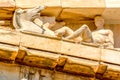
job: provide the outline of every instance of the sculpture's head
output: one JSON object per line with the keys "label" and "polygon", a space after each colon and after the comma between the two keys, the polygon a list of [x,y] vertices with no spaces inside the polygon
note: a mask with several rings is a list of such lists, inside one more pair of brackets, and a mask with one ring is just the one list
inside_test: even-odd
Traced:
{"label": "sculpture's head", "polygon": [[37,6],[37,7],[30,9],[25,10],[26,16],[27,16],[31,18],[37,15],[38,13],[39,15],[41,11],[45,9],[45,6]]}
{"label": "sculpture's head", "polygon": [[95,24],[97,28],[103,28],[104,22],[104,20],[102,16],[96,16],[94,19]]}

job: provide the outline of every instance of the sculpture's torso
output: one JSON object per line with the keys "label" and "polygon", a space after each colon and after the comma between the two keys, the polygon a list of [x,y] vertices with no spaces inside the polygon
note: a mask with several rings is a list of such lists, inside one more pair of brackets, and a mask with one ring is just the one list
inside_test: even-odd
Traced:
{"label": "sculpture's torso", "polygon": [[92,32],[93,39],[95,43],[99,43],[102,44],[110,42],[109,35],[110,30],[100,29],[102,30],[97,30]]}

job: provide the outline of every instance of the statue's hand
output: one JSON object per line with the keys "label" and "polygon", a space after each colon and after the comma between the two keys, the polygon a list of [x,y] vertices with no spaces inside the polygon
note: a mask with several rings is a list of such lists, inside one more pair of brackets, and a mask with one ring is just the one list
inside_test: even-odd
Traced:
{"label": "statue's hand", "polygon": [[40,6],[41,10],[44,10],[46,7],[47,6]]}
{"label": "statue's hand", "polygon": [[63,32],[57,31],[57,30],[53,33],[55,33],[55,36],[59,37],[63,37]]}

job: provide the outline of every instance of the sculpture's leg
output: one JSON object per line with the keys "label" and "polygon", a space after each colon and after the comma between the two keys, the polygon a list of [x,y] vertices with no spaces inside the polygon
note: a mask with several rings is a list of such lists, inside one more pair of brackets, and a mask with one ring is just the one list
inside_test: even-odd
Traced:
{"label": "sculpture's leg", "polygon": [[87,25],[84,25],[82,26],[78,29],[72,34],[65,38],[68,39],[73,39],[79,37],[81,34],[82,36],[82,38],[84,42],[93,42],[92,36],[92,32],[91,31]]}
{"label": "sculpture's leg", "polygon": [[[111,42],[106,42],[108,43],[104,43],[103,46],[106,48],[112,48],[113,50],[114,46]],[[116,50],[117,50],[117,49],[116,48]]]}
{"label": "sculpture's leg", "polygon": [[72,34],[73,34],[73,30],[68,27],[63,27],[55,31],[55,35],[59,37],[68,36]]}

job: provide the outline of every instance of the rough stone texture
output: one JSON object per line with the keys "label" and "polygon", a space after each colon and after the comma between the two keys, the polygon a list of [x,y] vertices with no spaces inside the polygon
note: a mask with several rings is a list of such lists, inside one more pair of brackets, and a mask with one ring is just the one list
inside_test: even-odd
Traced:
{"label": "rough stone texture", "polygon": [[77,76],[73,75],[75,76],[68,74],[59,72],[55,72],[53,80],[92,80],[92,78],[87,77]]}
{"label": "rough stone texture", "polygon": [[60,0],[51,0],[53,1],[49,0],[16,0],[15,3],[16,1],[16,5],[17,7],[26,8],[34,7],[39,5],[50,6],[60,6]]}
{"label": "rough stone texture", "polygon": [[6,61],[10,62],[11,61],[15,61],[15,59],[17,55],[17,53],[18,47],[8,45],[2,44],[0,44],[0,60],[2,61]]}
{"label": "rough stone texture", "polygon": [[13,28],[12,25],[12,20],[13,12],[15,8],[15,1],[13,0],[0,0],[0,27],[9,27]]}
{"label": "rough stone texture", "polygon": [[[117,71],[109,70],[103,75],[104,78],[102,79],[107,80],[108,79],[115,80],[119,80],[120,78],[120,73],[119,72],[115,73]],[[110,76],[111,75],[113,76]]]}
{"label": "rough stone texture", "polygon": [[[73,75],[69,74],[56,71],[52,71],[43,69],[39,69],[32,67],[31,68],[37,70],[35,74],[34,75],[33,79],[35,80],[39,80],[40,77],[42,80],[93,80],[93,79],[89,77],[85,77],[72,74]],[[25,71],[23,73],[21,69],[25,70],[26,69],[22,69],[26,67],[28,71],[30,69],[30,67],[25,66],[21,66],[14,64],[8,64],[0,62],[1,66],[0,64],[0,79],[3,80],[20,80],[20,78],[22,78]],[[104,76],[108,78],[110,76],[106,75],[111,73],[110,72],[104,75]]]}
{"label": "rough stone texture", "polygon": [[[43,15],[54,16],[52,15],[56,16],[56,15],[58,16],[61,10],[60,7],[64,8],[63,9],[62,14],[58,17],[56,18],[60,19],[58,18],[63,19],[71,19],[80,20],[85,18],[87,19],[92,18],[96,15],[101,15],[105,18],[106,22],[107,23],[111,23],[109,24],[115,23],[113,24],[118,23],[119,23],[120,20],[119,13],[120,12],[118,8],[119,8],[119,1],[117,0],[112,1],[110,0],[95,0],[90,2],[89,0],[72,0],[68,1],[64,0],[56,0],[58,1],[54,0],[50,1],[51,0],[35,0],[37,1],[29,0],[31,1],[27,0],[16,0],[16,5],[17,7],[28,8],[33,7],[39,5],[44,5],[50,7],[56,7],[57,5],[57,8],[53,8],[49,9],[51,8],[48,9],[48,8],[44,11]],[[114,7],[116,8],[111,8]],[[32,3],[33,2],[35,3]],[[70,8],[72,9],[69,9]]]}
{"label": "rough stone texture", "polygon": [[105,19],[105,23],[108,24],[119,24],[120,23],[119,20],[120,22],[120,17],[119,12],[120,14],[120,8],[106,8],[106,10],[105,8],[102,14],[102,15]]}
{"label": "rough stone texture", "polygon": [[34,7],[38,5],[43,5],[44,4],[44,0],[15,0],[16,4],[16,7],[27,8]]}
{"label": "rough stone texture", "polygon": [[115,42],[114,40],[115,44],[115,47],[118,48],[120,47],[120,34],[119,36],[120,32],[120,24],[113,24],[109,25],[109,26],[112,31],[113,31],[114,35],[114,36]]}
{"label": "rough stone texture", "polygon": [[96,0],[92,1],[88,0],[68,0],[70,1],[65,0],[61,0],[62,4],[62,7],[76,7],[74,8],[83,7],[85,8],[86,7],[105,7],[105,0]]}
{"label": "rough stone texture", "polygon": [[[103,7],[101,8],[108,7],[106,8],[115,7],[119,7],[120,1],[118,0],[96,0],[92,1],[86,0],[68,0],[70,1],[64,0],[51,0],[53,1],[49,0],[34,0],[36,1],[32,0],[17,0],[15,1],[17,6],[20,7],[33,7],[37,5],[41,5],[52,6],[58,6],[67,7],[71,7],[76,8],[81,7],[85,8],[85,7],[89,8],[87,7],[99,7],[97,8]],[[7,1],[7,0],[2,1],[4,0],[0,0],[4,3],[8,2]],[[13,0],[9,1],[12,2],[13,2]]]}
{"label": "rough stone texture", "polygon": [[44,16],[55,16],[57,18],[60,14],[62,10],[62,7],[46,7],[46,9],[41,12],[41,15]]}
{"label": "rough stone texture", "polygon": [[[79,80],[83,77],[78,78],[77,75],[80,76],[87,77],[82,79],[86,79],[91,80],[89,79],[95,77],[96,72],[100,73],[102,74],[104,79],[110,79],[112,75],[112,79],[116,79],[116,77],[119,73],[120,71],[120,67],[117,65],[120,65],[120,56],[119,51],[110,50],[106,49],[97,48],[89,46],[82,45],[80,44],[76,44],[69,42],[65,41],[61,41],[57,39],[55,38],[48,37],[42,36],[39,35],[39,37],[34,35],[23,34],[21,33],[24,39],[21,40],[22,44],[18,44],[13,42],[9,42],[9,41],[13,41],[12,37],[16,37],[9,34],[9,40],[7,41],[2,41],[2,42],[7,44],[0,44],[0,48],[4,49],[8,48],[8,50],[6,50],[6,52],[3,52],[3,50],[0,51],[0,55],[6,55],[5,59],[8,58],[7,60],[9,60],[9,54],[9,48],[10,50],[15,51],[13,50],[18,51],[18,47],[17,46],[25,46],[29,48],[22,51],[24,52],[27,51],[27,55],[24,55],[24,53],[22,59],[20,56],[19,58],[21,62],[20,64],[29,66],[34,67],[38,67],[39,69],[43,68],[53,70],[49,73],[44,73],[44,74],[40,72],[39,73],[43,78],[44,79],[52,80],[53,79],[57,80],[57,76],[59,80],[65,80],[68,78],[72,80],[75,79]],[[63,75],[65,76],[64,73],[74,74],[71,76],[70,76],[67,74],[69,77],[62,77],[61,78],[59,77]],[[59,71],[63,72],[62,75],[58,76],[59,75],[55,76],[55,75],[57,71]],[[100,67],[99,65],[101,64],[106,64],[106,66],[108,66],[108,68]],[[12,58],[13,61],[17,63],[17,62],[15,59],[16,56],[12,56],[10,59]],[[6,36],[1,36],[2,38],[6,38]],[[46,42],[50,45],[48,46],[47,44],[46,46]],[[21,54],[21,52],[18,52],[18,54]],[[35,44],[37,41],[38,43],[39,44]],[[49,43],[53,41],[55,42],[51,43]],[[89,52],[88,54],[88,51],[91,51],[91,53]],[[67,60],[65,60],[61,59],[63,58]],[[59,41],[59,45],[58,45],[58,41]],[[7,42],[9,43],[10,44],[5,43]],[[16,45],[16,46],[12,46],[12,45]],[[29,68],[26,69],[30,70]],[[106,69],[103,71],[101,70]],[[30,42],[28,41],[29,39],[30,41]],[[41,43],[39,43],[40,40]],[[2,58],[0,58],[0,59],[4,59]],[[114,75],[111,74],[114,73]],[[86,78],[89,77],[91,77],[90,78]],[[108,64],[105,63],[110,63]],[[62,69],[57,69],[60,68]],[[57,47],[55,46],[57,45]],[[31,75],[30,73],[29,75]],[[99,78],[98,76],[97,78]],[[15,36],[15,33],[14,34]],[[17,34],[16,35],[17,37]],[[48,77],[45,77],[46,76]]]}
{"label": "rough stone texture", "polygon": [[[38,5],[54,6],[70,7],[105,7],[105,0],[95,0],[90,2],[89,0],[68,0],[70,1],[64,0],[51,0],[53,1],[49,0],[35,0],[37,1],[31,0],[25,0],[27,1],[21,0],[16,0],[16,2],[17,6],[22,7],[32,7]],[[35,3],[32,3],[33,2]]]}
{"label": "rough stone texture", "polygon": [[[118,0],[94,0],[94,2],[90,2],[89,0],[70,0],[69,2],[66,0],[19,0],[15,0],[15,2],[12,0],[0,0],[0,7],[2,7],[0,10],[1,16],[0,14],[0,19],[1,21],[12,20],[13,10],[14,12],[15,7],[20,8],[18,7],[25,8],[30,8],[39,5],[44,5],[48,7],[42,12],[42,15],[53,16],[54,16],[59,20],[64,20],[71,29],[75,30],[79,27],[84,23],[88,24],[88,26],[90,26],[92,30],[96,28],[95,27],[93,23],[93,17],[96,15],[102,15],[105,19],[105,23],[110,24],[105,28],[109,28],[113,31],[115,39],[115,47],[120,47],[119,42],[120,37],[119,34],[120,33],[119,29],[120,23],[119,24],[120,18],[119,14],[120,10],[118,9],[120,1]],[[26,36],[22,35],[22,40],[24,41],[22,44],[27,47],[32,48],[48,51],[51,51],[55,53],[62,53],[58,55],[50,53],[51,52],[36,51],[32,54],[29,55],[31,56],[27,56],[23,59],[26,64],[30,66],[45,66],[55,68],[56,64],[57,66],[57,61],[51,60],[47,58],[44,59],[44,57],[50,57],[55,59],[59,57],[61,54],[85,58],[90,59],[89,61],[83,60],[79,58],[79,59],[74,60],[75,64],[71,63],[66,63],[65,68],[63,64],[62,67],[64,67],[63,72],[64,71],[71,72],[71,73],[75,72],[79,74],[83,71],[84,74],[91,72],[92,76],[93,74],[96,69],[96,64],[98,67],[99,60],[104,61],[102,62],[106,63],[118,64],[113,66],[114,67],[109,64],[108,68],[104,75],[103,74],[103,79],[114,79],[116,80],[120,78],[120,76],[119,78],[120,73],[116,71],[120,71],[120,69],[118,65],[120,65],[120,56],[119,52],[115,51],[107,50],[103,50],[103,54],[99,53],[100,49],[92,48],[71,43],[64,42],[56,40],[51,40],[47,38],[49,37],[43,38],[34,37]],[[42,75],[43,80],[53,80],[51,79],[58,80],[81,80],[81,79],[85,80],[89,80],[91,79],[86,77],[86,78],[73,75],[70,75],[65,73],[52,71],[42,70],[41,77]],[[18,68],[16,72],[10,72],[15,70],[12,69],[16,69],[15,67],[8,69],[10,66],[6,65],[8,66],[7,68],[1,65],[0,68],[0,79],[5,80],[18,80],[18,74],[19,76],[18,70],[20,68],[16,67]],[[5,42],[11,44],[17,45],[18,47],[21,37],[21,35],[17,36],[15,36],[19,34],[14,34],[14,32],[9,33],[9,30],[7,34],[1,35],[0,40],[1,42]],[[13,53],[14,55],[10,56],[12,54],[6,51],[2,50],[1,49],[0,54],[1,56],[8,60],[15,60],[16,55],[17,54]],[[11,21],[8,21],[8,23],[0,23],[1,26],[8,26],[11,24],[7,24]],[[96,50],[91,53],[88,54],[90,55],[84,55],[89,53],[87,52],[94,49],[94,50]],[[48,62],[46,61],[50,60],[51,64],[52,65],[47,64]],[[95,64],[94,61],[90,62],[91,59],[97,61]],[[34,80],[38,80],[38,75],[37,73],[37,78]],[[83,66],[84,65],[89,65],[89,67]],[[0,45],[5,48],[4,45]],[[36,56],[34,57],[33,55],[37,55],[37,58]],[[70,59],[74,59],[72,56]],[[38,44],[33,43],[38,42]],[[38,41],[42,40],[39,43]],[[49,54],[50,55],[45,55],[45,54]],[[40,55],[41,56],[43,57],[41,59]],[[33,38],[32,40],[31,42],[31,38]],[[39,65],[36,63],[40,63]],[[10,74],[9,76],[6,74]],[[95,7],[97,8],[92,8]],[[2,33],[3,29],[1,32]],[[33,61],[32,63],[30,62]]]}
{"label": "rough stone texture", "polygon": [[3,80],[19,80],[19,73],[20,67],[17,65],[11,64],[7,64],[0,62],[0,79]]}
{"label": "rough stone texture", "polygon": [[[60,53],[61,54],[73,56],[78,57],[82,57],[88,59],[96,60],[96,61],[101,59],[102,61],[116,64],[120,64],[120,58],[119,58],[120,56],[119,51],[110,50],[106,49],[104,49],[93,47],[88,46],[79,44],[72,43],[67,41],[61,41],[60,39],[56,38],[49,37],[38,34],[40,35],[37,35],[29,33],[23,34],[24,33],[19,34],[15,32],[14,33],[12,32],[3,30],[4,33],[5,34],[6,32],[6,35],[5,35],[0,36],[0,42],[14,45],[19,46],[19,42],[21,43],[20,45],[30,48],[35,49],[41,50],[48,51],[56,53]],[[89,53],[87,52],[90,51],[92,52]],[[85,54],[89,54],[89,55],[85,55]],[[94,51],[91,51],[92,50],[94,49]],[[2,29],[0,29],[1,30],[2,32]],[[37,45],[36,43],[37,41]],[[49,47],[48,45],[49,43]],[[8,33],[10,34],[7,34]],[[111,59],[112,58],[114,59]]]}
{"label": "rough stone texture", "polygon": [[[29,8],[34,7],[40,5],[44,5],[52,8],[46,8],[46,9],[43,14],[44,15],[52,16],[56,16],[57,17],[61,19],[74,19],[79,20],[80,18],[80,20],[85,18],[87,19],[92,18],[96,15],[103,15],[106,21],[111,24],[111,23],[115,23],[115,22],[119,23],[120,19],[119,18],[119,9],[117,7],[119,7],[119,1],[117,0],[112,1],[110,0],[95,0],[90,2],[89,0],[72,0],[68,1],[64,0],[37,0],[33,1],[35,0],[15,0],[17,1],[9,0],[1,0],[0,2],[1,6],[0,7],[14,7]],[[2,19],[8,16],[9,17],[13,17],[8,13],[6,13],[10,15],[9,16],[4,14]],[[59,17],[58,16],[61,12],[61,8],[59,7],[66,8],[64,9],[63,9],[62,13]],[[116,7],[114,8],[110,9],[111,7]],[[67,8],[72,8],[70,9],[69,9]],[[70,17],[73,16],[75,17]],[[56,7],[57,5],[57,9]],[[73,8],[75,9],[71,9]],[[105,8],[105,12],[104,10]]]}
{"label": "rough stone texture", "polygon": [[5,20],[8,19],[11,19],[13,15],[13,13],[8,11],[3,13],[0,11],[1,13],[0,19],[4,20],[3,19]]}
{"label": "rough stone texture", "polygon": [[0,0],[0,7],[5,7],[3,8],[8,7],[15,7],[15,3],[14,0]]}
{"label": "rough stone texture", "polygon": [[110,8],[115,8],[120,7],[120,1],[118,0],[104,0],[106,1],[105,4],[106,2],[106,7],[108,8],[112,7]]}
{"label": "rough stone texture", "polygon": [[51,69],[55,68],[56,64],[56,60],[55,60],[51,58],[52,59],[48,58],[42,57],[31,55],[33,56],[25,56],[24,60],[23,61],[24,64],[36,67],[47,68]]}
{"label": "rough stone texture", "polygon": [[[98,9],[94,8],[87,8],[83,9],[81,8],[79,9],[75,8],[77,9],[63,9],[62,14],[61,12],[60,18],[64,20],[65,19],[72,19],[77,21],[78,20],[89,20],[95,17],[96,14],[102,14],[104,10],[104,8],[102,9],[103,8]],[[73,16],[74,16],[74,17],[73,18]]]}
{"label": "rough stone texture", "polygon": [[88,66],[81,64],[77,64],[71,61],[67,61],[63,69],[65,71],[70,73],[79,74],[84,75],[82,76],[94,77],[95,74],[93,70],[90,66]]}
{"label": "rough stone texture", "polygon": [[51,0],[53,1],[49,0],[44,0],[44,5],[49,6],[61,6],[61,0]]}
{"label": "rough stone texture", "polygon": [[[26,72],[30,70],[31,68],[35,70],[35,73],[33,78],[31,79],[36,80],[41,80],[39,79],[46,80],[82,80],[80,79],[85,80],[92,80],[92,78],[80,76],[73,75],[69,74],[56,71],[55,72],[53,71],[42,69],[40,69],[32,67],[22,66],[14,64],[8,64],[0,62],[1,66],[0,64],[0,79],[3,80],[21,80],[23,78],[24,72]],[[24,70],[26,71],[23,71]]]}
{"label": "rough stone texture", "polygon": [[[18,45],[20,41],[20,37],[22,37],[18,34],[20,33],[17,34],[20,36],[16,36],[16,32],[2,29],[0,29],[0,33],[2,34],[2,33],[5,35],[1,35],[1,41],[5,41],[9,43],[10,45],[10,43],[14,43]],[[2,36],[6,37],[7,38],[2,38]],[[11,39],[11,41],[10,42],[7,40]],[[8,36],[11,35],[12,34],[12,36]],[[5,32],[6,34],[4,34]]]}

